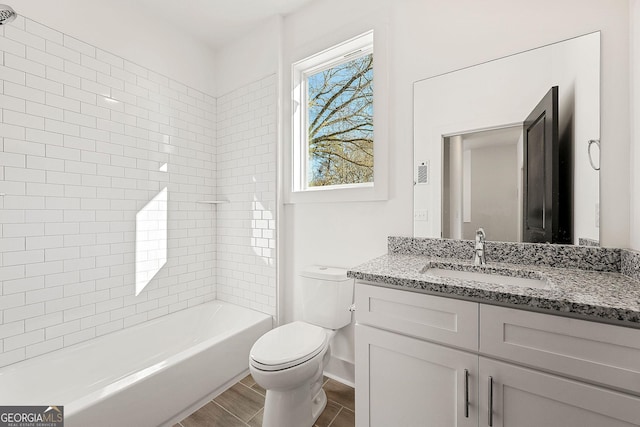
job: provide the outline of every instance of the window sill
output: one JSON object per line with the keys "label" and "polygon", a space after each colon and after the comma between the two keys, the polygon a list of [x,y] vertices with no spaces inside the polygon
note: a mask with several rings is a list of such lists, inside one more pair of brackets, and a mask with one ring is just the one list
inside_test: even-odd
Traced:
{"label": "window sill", "polygon": [[301,191],[290,191],[284,201],[285,204],[309,203],[336,203],[355,202],[378,201],[384,201],[388,199],[386,186],[376,185],[360,185],[351,187],[323,188]]}

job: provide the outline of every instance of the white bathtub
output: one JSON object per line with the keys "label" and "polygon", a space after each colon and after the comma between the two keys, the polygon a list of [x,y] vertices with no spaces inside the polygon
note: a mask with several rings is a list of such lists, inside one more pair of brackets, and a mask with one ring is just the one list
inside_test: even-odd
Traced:
{"label": "white bathtub", "polygon": [[250,348],[257,339],[272,327],[271,316],[223,302],[213,301],[129,328],[0,369],[0,405],[64,405],[65,427],[126,426],[136,427],[170,425],[198,408],[234,382],[247,371]]}

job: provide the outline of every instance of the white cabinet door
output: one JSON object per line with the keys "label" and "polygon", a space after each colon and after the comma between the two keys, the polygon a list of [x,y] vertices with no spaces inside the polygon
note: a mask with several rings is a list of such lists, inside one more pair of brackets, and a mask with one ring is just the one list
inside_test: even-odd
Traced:
{"label": "white cabinet door", "polygon": [[[480,382],[479,386],[480,400],[479,426],[508,427],[627,427],[640,425],[640,397],[625,394],[517,366],[480,357]],[[490,390],[489,379],[492,379],[492,391]]]}
{"label": "white cabinet door", "polygon": [[478,356],[416,339],[358,324],[356,328],[356,426],[361,427],[478,427],[477,375]]}

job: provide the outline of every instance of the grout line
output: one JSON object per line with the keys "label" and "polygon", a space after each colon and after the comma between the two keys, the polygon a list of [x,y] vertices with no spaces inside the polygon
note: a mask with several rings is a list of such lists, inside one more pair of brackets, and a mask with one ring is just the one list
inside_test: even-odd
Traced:
{"label": "grout line", "polygon": [[252,415],[249,419],[250,420],[252,419],[264,409],[264,406],[260,408],[257,412]]}
{"label": "grout line", "polygon": [[215,404],[225,411],[231,415],[243,424],[246,425],[248,424],[244,422],[244,421],[234,414],[225,408],[221,405],[216,402],[212,401]]}
{"label": "grout line", "polygon": [[[245,377],[243,378],[239,381],[237,382],[244,385],[248,387],[251,387],[243,382],[244,381],[246,377]],[[255,381],[254,382],[255,384]]]}
{"label": "grout line", "polygon": [[342,411],[345,408],[339,404],[340,408],[336,414],[329,423],[327,427],[331,427],[331,426],[338,416]]}
{"label": "grout line", "polygon": [[263,406],[259,411],[250,418],[249,419],[245,424],[248,426],[249,421],[253,420],[260,412],[261,411],[265,408]]}
{"label": "grout line", "polygon": [[[238,384],[240,384],[246,388],[250,390],[258,395],[262,397],[266,397],[246,385],[239,382]],[[257,412],[252,415],[249,419],[249,421],[255,417],[258,413],[264,409],[264,405],[262,405],[258,410]],[[244,423],[247,424],[248,426],[248,423]],[[219,406],[221,406],[220,404]]]}
{"label": "grout line", "polygon": [[[244,384],[241,385],[247,388],[261,397],[265,398],[267,397],[263,395],[256,390],[251,387],[248,386]],[[263,406],[264,408],[264,405]]]}
{"label": "grout line", "polygon": [[241,383],[243,382],[240,382],[236,383],[236,384],[244,386],[246,388],[255,392],[256,391],[250,388],[252,387],[246,386],[248,385]]}

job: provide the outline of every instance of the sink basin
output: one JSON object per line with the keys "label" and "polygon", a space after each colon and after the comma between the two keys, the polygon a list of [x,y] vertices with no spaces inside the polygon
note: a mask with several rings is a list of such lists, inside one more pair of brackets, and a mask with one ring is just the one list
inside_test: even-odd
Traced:
{"label": "sink basin", "polygon": [[463,271],[438,268],[429,268],[424,272],[442,277],[481,282],[502,285],[508,285],[532,288],[537,289],[550,289],[550,286],[546,279],[532,278],[527,278],[507,276],[493,273],[492,274],[475,271]]}

